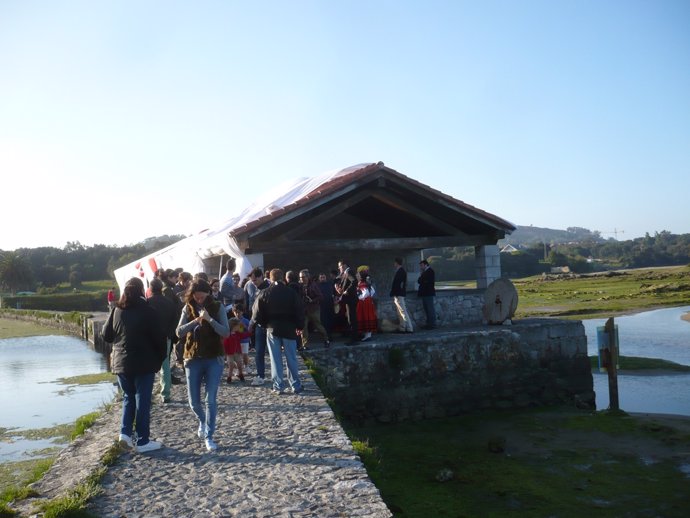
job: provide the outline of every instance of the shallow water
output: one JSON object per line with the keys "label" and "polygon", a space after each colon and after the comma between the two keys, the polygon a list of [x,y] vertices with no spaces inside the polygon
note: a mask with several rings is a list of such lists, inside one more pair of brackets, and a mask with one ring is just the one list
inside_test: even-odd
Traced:
{"label": "shallow water", "polygon": [[[690,312],[690,306],[676,308],[660,309],[627,316],[615,317],[614,322],[618,327],[620,354],[624,356],[634,356],[663,359],[690,366],[690,322],[680,319],[683,314]],[[647,375],[619,373],[618,380],[619,405],[621,409],[630,412],[679,414],[690,416],[690,374]],[[593,373],[597,409],[606,409],[609,404],[608,377],[606,373]],[[592,319],[583,321],[588,340],[588,355],[598,355],[596,328],[604,325],[607,319]]]}
{"label": "shallow water", "polygon": [[[105,372],[107,368],[105,357],[94,351],[86,341],[71,336],[36,336],[0,340],[0,391],[3,401],[3,410],[0,414],[0,427],[21,430],[49,427],[60,424],[72,423],[79,417],[95,410],[112,400],[117,388],[112,383],[102,383],[94,385],[67,385],[56,382],[60,378]],[[20,459],[27,449],[39,449],[55,445],[49,441],[43,440],[32,441],[16,438],[11,442],[0,443],[0,462]]]}
{"label": "shallow water", "polygon": [[[116,392],[115,386],[107,383],[82,386],[69,386],[55,382],[58,378],[105,372],[107,368],[105,356],[94,351],[86,341],[70,336],[41,336],[0,340],[0,391],[2,395],[4,412],[0,413],[0,427],[21,430],[47,427],[74,422],[78,417],[97,409],[103,404],[111,401]],[[660,358],[690,366],[690,323],[679,318],[685,313],[690,312],[690,305],[686,307],[663,309],[614,318],[619,330],[620,351],[621,355]],[[620,408],[629,412],[668,413],[690,416],[690,374],[656,375],[632,375],[622,374],[618,376]],[[30,458],[27,452],[57,445],[50,440],[28,440],[16,438],[11,442],[0,442],[0,463]],[[609,403],[607,374],[593,373],[597,409],[606,409]],[[597,355],[596,327],[604,325],[606,319],[592,319],[583,321],[588,340],[588,354]]]}
{"label": "shallow water", "polygon": [[[634,375],[618,374],[619,408],[627,412],[673,414],[690,416],[690,374],[664,375]],[[593,373],[594,386],[597,409],[602,410],[609,407],[609,392],[608,377],[606,373]]]}
{"label": "shallow water", "polygon": [[[635,356],[651,358],[659,358],[690,366],[690,322],[681,319],[683,314],[690,312],[690,306],[683,307],[654,310],[627,316],[615,317],[613,322],[618,326],[619,344],[620,354],[624,356]],[[583,321],[588,340],[588,355],[598,355],[596,328],[604,325],[607,319],[589,319]]]}

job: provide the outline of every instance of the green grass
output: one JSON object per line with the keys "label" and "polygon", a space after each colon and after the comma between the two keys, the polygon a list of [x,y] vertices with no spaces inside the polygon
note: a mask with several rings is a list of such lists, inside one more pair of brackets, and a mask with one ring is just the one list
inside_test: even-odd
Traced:
{"label": "green grass", "polygon": [[[602,434],[614,437],[618,434],[646,435],[651,440],[659,440],[659,433],[646,429],[630,417],[598,414],[562,417],[556,412],[523,412],[479,414],[391,426],[348,427],[348,432],[370,475],[390,509],[399,517],[551,516],[576,517],[591,514],[597,516],[686,516],[690,482],[671,459],[649,464],[632,455],[601,448],[595,439]],[[590,446],[570,446],[567,441],[554,443],[561,431],[569,429],[593,434]],[[505,451],[494,453],[487,445],[499,438],[505,443]],[[441,482],[443,471],[452,473],[449,481]]]}
{"label": "green grass", "polygon": [[81,435],[94,424],[97,419],[101,414],[101,412],[93,412],[80,417],[75,421],[74,429],[71,435],[71,439],[73,440]]}
{"label": "green grass", "polygon": [[61,424],[50,427],[34,429],[20,430],[0,428],[0,440],[5,441],[10,441],[12,437],[20,437],[24,439],[33,440],[50,439],[52,438],[58,441],[67,441],[74,429],[74,424]]}
{"label": "green grass", "polygon": [[[15,516],[14,511],[9,507],[9,503],[17,500],[21,500],[32,496],[36,496],[35,491],[31,490],[28,485],[40,479],[48,470],[52,465],[55,459],[41,459],[11,463],[4,463],[0,464],[0,485],[5,488],[0,494],[0,518],[11,517]],[[21,480],[23,482],[17,485],[17,480]]]}
{"label": "green grass", "polygon": [[102,467],[90,475],[87,480],[80,484],[65,495],[45,503],[40,506],[44,518],[91,518],[95,516],[86,510],[87,502],[92,498],[98,495],[102,490],[100,485],[100,481],[106,471],[106,467]]}
{"label": "green grass", "polygon": [[[678,364],[667,360],[652,358],[620,356],[618,363],[618,369],[621,371],[632,371],[659,370],[677,372],[690,372],[690,366]],[[598,370],[598,356],[590,356],[589,358],[593,370]]]}
{"label": "green grass", "polygon": [[[14,501],[24,499],[35,495],[28,485],[40,479],[50,467],[54,461],[54,457],[50,458],[0,464],[0,487],[2,491],[0,495],[0,518],[14,515],[8,504]],[[87,501],[100,491],[99,482],[105,471],[105,467],[90,476],[86,481],[63,497],[45,503],[42,507],[43,517],[87,517],[92,516],[85,511]],[[1,429],[3,438],[18,435],[25,438],[34,439],[50,437],[63,437],[68,436],[72,440],[81,435],[95,423],[96,419],[111,406],[106,404],[102,410],[79,417],[73,425],[60,425],[49,428],[33,430],[17,431]],[[115,462],[121,453],[120,447],[114,443],[104,455],[101,461],[102,466],[108,466]]]}
{"label": "green grass", "polygon": [[[77,289],[77,292],[84,292],[89,293],[106,291],[114,287],[117,288],[117,283],[113,280],[99,280],[97,281],[83,281]],[[74,293],[74,288],[68,283],[61,283],[50,290],[55,294],[63,293]]]}
{"label": "green grass", "polygon": [[56,328],[39,325],[32,322],[28,322],[11,318],[0,318],[0,339],[21,337],[36,336],[63,335],[68,334],[65,332]]}
{"label": "green grass", "polygon": [[106,382],[110,383],[114,383],[117,379],[113,373],[107,372],[103,372],[101,373],[81,375],[69,377],[58,378],[57,382],[61,384],[72,385],[92,385]]}
{"label": "green grass", "polygon": [[690,267],[684,266],[649,269],[629,270],[604,274],[594,274],[560,278],[539,276],[512,280],[518,292],[519,300],[515,318],[523,318],[532,316],[552,316],[566,318],[588,318],[630,313],[652,308],[690,305]]}

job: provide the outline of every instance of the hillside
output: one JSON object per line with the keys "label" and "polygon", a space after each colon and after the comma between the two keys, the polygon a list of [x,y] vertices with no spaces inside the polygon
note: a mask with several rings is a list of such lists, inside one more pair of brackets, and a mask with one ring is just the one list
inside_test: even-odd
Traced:
{"label": "hillside", "polygon": [[608,241],[602,237],[600,232],[578,227],[569,227],[565,230],[552,229],[548,228],[529,226],[522,226],[518,225],[516,230],[510,235],[498,242],[499,248],[509,244],[517,248],[522,247],[545,243],[548,244],[561,244],[577,242],[582,243],[602,243]]}

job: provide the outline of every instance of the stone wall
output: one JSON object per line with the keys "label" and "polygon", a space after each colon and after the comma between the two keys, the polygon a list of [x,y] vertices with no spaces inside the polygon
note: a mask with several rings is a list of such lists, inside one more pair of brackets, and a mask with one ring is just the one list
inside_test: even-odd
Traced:
{"label": "stone wall", "polygon": [[480,326],[463,330],[452,330],[420,334],[392,341],[386,340],[350,347],[310,351],[309,355],[315,362],[326,396],[334,399],[337,410],[344,416],[357,422],[377,421],[392,422],[449,416],[480,409],[537,406],[561,403],[594,409],[593,379],[587,352],[586,336],[581,322],[541,319],[520,321],[511,326]]}
{"label": "stone wall", "polygon": [[[438,290],[435,299],[435,305],[438,327],[480,325],[483,321],[484,290],[468,290]],[[423,308],[421,299],[417,297],[416,293],[409,293],[406,297],[406,306],[416,329],[420,327],[426,323],[426,318]],[[397,325],[398,317],[391,298],[387,296],[387,291],[383,297],[381,292],[377,298],[377,312],[379,321],[387,320]]]}

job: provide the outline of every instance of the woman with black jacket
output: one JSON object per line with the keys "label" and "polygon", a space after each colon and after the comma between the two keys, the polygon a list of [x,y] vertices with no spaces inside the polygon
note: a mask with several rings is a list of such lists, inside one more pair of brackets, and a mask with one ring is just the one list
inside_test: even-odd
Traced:
{"label": "woman with black jacket", "polygon": [[[122,295],[116,306],[110,314],[102,333],[104,341],[112,343],[111,364],[113,373],[117,375],[119,385],[123,393],[123,404],[119,442],[123,447],[135,448],[137,452],[145,452],[157,450],[163,445],[159,442],[150,440],[150,411],[155,373],[159,371],[166,356],[166,338],[158,321],[157,313],[146,302],[143,282],[138,278],[131,278],[126,284]],[[135,431],[136,439],[132,438]]]}

